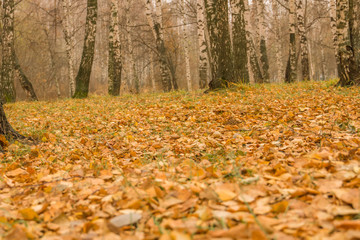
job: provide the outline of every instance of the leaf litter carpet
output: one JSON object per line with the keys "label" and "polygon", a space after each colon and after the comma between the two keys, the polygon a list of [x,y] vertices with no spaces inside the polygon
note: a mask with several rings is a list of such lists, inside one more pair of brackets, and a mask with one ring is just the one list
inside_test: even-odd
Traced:
{"label": "leaf litter carpet", "polygon": [[290,85],[239,86],[235,89],[207,94],[174,93],[118,97],[93,97],[83,100],[63,100],[55,102],[19,103],[6,105],[5,110],[11,123],[20,133],[39,139],[39,145],[31,146],[18,142],[0,141],[6,151],[0,155],[0,239],[46,239],[50,240],[99,239],[158,239],[163,240],[216,239],[220,240],[241,239],[360,239],[360,88],[336,89],[325,82]]}

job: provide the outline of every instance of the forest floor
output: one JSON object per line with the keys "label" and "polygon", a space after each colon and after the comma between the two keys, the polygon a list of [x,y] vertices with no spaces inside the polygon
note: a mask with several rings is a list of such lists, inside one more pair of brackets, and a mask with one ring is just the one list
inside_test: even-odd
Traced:
{"label": "forest floor", "polygon": [[84,100],[62,100],[54,102],[20,103],[6,105],[5,110],[12,125],[22,134],[39,139],[39,145],[31,146],[18,142],[0,142],[6,146],[7,153],[0,153],[0,239],[12,240],[35,239],[105,239],[109,240],[130,239],[188,240],[193,239],[286,239],[360,239],[360,88],[334,88],[331,82],[313,82],[284,85],[241,86],[229,90],[206,94],[181,92],[115,97],[93,96]]}

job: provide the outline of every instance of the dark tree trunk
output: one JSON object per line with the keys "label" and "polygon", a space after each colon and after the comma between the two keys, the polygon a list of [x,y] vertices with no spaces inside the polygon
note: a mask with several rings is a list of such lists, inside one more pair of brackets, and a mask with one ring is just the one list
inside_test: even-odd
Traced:
{"label": "dark tree trunk", "polygon": [[249,75],[247,63],[248,61],[247,51],[248,53],[247,44],[246,34],[245,17],[245,7],[244,0],[231,0],[231,7],[233,22],[233,26],[232,30],[233,34],[233,53],[234,57],[233,61],[235,78],[241,82],[245,83],[249,83]]}
{"label": "dark tree trunk", "polygon": [[85,37],[83,51],[80,66],[78,73],[76,77],[76,89],[73,98],[85,98],[88,96],[90,79],[94,56],[95,42],[96,35],[97,15],[97,0],[87,0],[87,11],[85,31]]}
{"label": "dark tree trunk", "polygon": [[160,69],[162,82],[163,90],[166,92],[171,91],[172,87],[176,90],[178,89],[177,82],[175,76],[175,71],[173,63],[167,52],[164,41],[161,36],[162,36],[160,24],[156,22],[154,26],[156,35],[156,48],[159,55]]}
{"label": "dark tree trunk", "polygon": [[358,43],[359,33],[357,27],[359,23],[358,14],[359,14],[359,10],[357,1],[353,0],[336,0],[337,18],[338,43],[339,45],[338,53],[339,59],[339,67],[338,65],[340,80],[338,85],[345,86],[360,85],[360,68],[358,64],[360,57],[358,53],[360,47]]}
{"label": "dark tree trunk", "polygon": [[3,105],[0,101],[0,137],[1,135],[5,136],[6,139],[24,139],[25,137],[15,131],[10,124],[7,119],[3,108]]}
{"label": "dark tree trunk", "polygon": [[231,48],[231,42],[229,30],[228,5],[227,1],[221,0],[205,0],[205,9],[207,21],[209,35],[209,39],[210,61],[212,79],[209,84],[210,90],[227,87],[229,83],[234,82],[234,76],[232,55]]}
{"label": "dark tree trunk", "polygon": [[269,70],[269,63],[267,54],[267,50],[266,43],[265,39],[261,39],[260,44],[260,63],[261,61],[264,82],[268,82],[270,81]]}

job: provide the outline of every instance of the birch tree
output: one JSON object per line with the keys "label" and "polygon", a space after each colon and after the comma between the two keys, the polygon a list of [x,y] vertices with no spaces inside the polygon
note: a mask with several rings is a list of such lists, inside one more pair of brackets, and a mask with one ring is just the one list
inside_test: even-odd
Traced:
{"label": "birch tree", "polygon": [[108,93],[113,96],[120,96],[122,63],[121,60],[122,55],[121,50],[120,33],[119,28],[118,5],[118,0],[110,0],[110,14],[109,37],[109,48],[108,71]]}
{"label": "birch tree", "polygon": [[246,33],[245,18],[245,7],[244,0],[230,0],[231,7],[232,21],[233,21],[232,25],[233,51],[233,55],[234,73],[236,78],[245,83],[249,83],[249,73],[247,64],[248,60],[247,51],[248,50],[247,45]]}
{"label": "birch tree", "polygon": [[295,0],[289,0],[289,33],[290,37],[289,54],[288,62],[286,70],[285,78],[285,82],[289,83],[294,82],[296,81],[297,77],[297,68],[296,47],[296,4]]}
{"label": "birch tree", "polygon": [[206,17],[209,35],[210,59],[211,71],[212,79],[209,84],[210,90],[226,87],[228,83],[234,81],[233,66],[232,61],[231,46],[231,42],[229,30],[228,5],[227,1],[221,0],[205,0],[205,5]]}
{"label": "birch tree", "polygon": [[14,102],[16,99],[16,94],[14,86],[14,80],[19,79],[21,87],[22,87],[26,94],[31,100],[36,101],[38,100],[37,96],[31,83],[22,70],[15,52],[14,40],[14,0],[3,0],[3,20],[2,43],[2,64],[0,86],[0,92],[2,100],[6,102]]}
{"label": "birch tree", "polygon": [[257,3],[258,3],[259,17],[259,36],[260,44],[259,42],[260,52],[260,60],[263,78],[264,82],[269,82],[270,77],[269,74],[269,64],[267,52],[266,39],[265,20],[265,9],[264,0],[258,0]]}
{"label": "birch tree", "polygon": [[154,63],[155,63],[154,59],[154,55],[151,51],[150,56],[150,74],[152,89],[154,91],[156,91],[157,87],[156,89],[156,81],[155,74]]}
{"label": "birch tree", "polygon": [[96,31],[97,21],[97,12],[98,8],[97,4],[97,0],[87,0],[87,13],[85,27],[85,36],[83,50],[80,65],[75,81],[76,85],[75,92],[73,98],[85,98],[88,96],[89,90],[90,77],[93,63],[95,46]]}
{"label": "birch tree", "polygon": [[205,24],[206,26],[204,11],[204,0],[197,0],[196,9],[197,7],[197,33],[198,37],[199,55],[199,70],[198,68],[199,76],[199,84],[201,89],[205,88],[206,87],[208,82],[207,79],[208,65],[207,46],[205,34]]}
{"label": "birch tree", "polygon": [[349,0],[349,8],[350,6],[349,14],[349,18],[350,36],[351,44],[355,51],[354,52],[355,57],[354,57],[358,67],[359,65],[360,67],[360,15],[359,17],[360,11],[360,2],[357,0]]}
{"label": "birch tree", "polygon": [[72,22],[73,15],[71,12],[72,5],[71,0],[61,0],[62,7],[63,11],[63,32],[65,41],[67,60],[68,69],[69,89],[69,94],[72,98],[75,92],[75,80],[74,59],[74,52],[75,42],[74,33],[75,35],[74,28]]}
{"label": "birch tree", "polygon": [[125,27],[126,32],[127,50],[128,48],[126,60],[127,58],[127,68],[129,87],[131,88],[132,85],[135,85],[135,92],[138,94],[140,92],[139,79],[138,75],[135,69],[134,52],[133,42],[132,38],[130,24],[131,26],[131,19],[130,12],[131,0],[126,0],[125,5],[126,25],[126,29]]}
{"label": "birch tree", "polygon": [[14,62],[14,58],[12,57],[13,53],[14,37],[14,21],[13,23],[14,15],[14,0],[3,0],[3,15],[2,46],[2,62],[1,75],[0,88],[0,92],[2,96],[2,101],[9,102],[16,102],[16,94],[14,84],[14,68],[13,70]]}
{"label": "birch tree", "polygon": [[359,66],[356,59],[356,52],[360,50],[356,48],[354,41],[354,34],[356,33],[353,28],[354,26],[353,18],[354,10],[354,0],[336,0],[337,18],[338,43],[339,45],[338,49],[339,51],[338,55],[339,57],[339,72],[340,78],[339,85],[343,86],[356,85],[360,85],[360,73]]}
{"label": "birch tree", "polygon": [[283,63],[282,58],[283,60],[281,41],[281,35],[280,28],[279,13],[280,15],[279,9],[279,5],[276,0],[271,2],[272,6],[274,31],[275,45],[275,54],[277,71],[277,75],[276,78],[279,83],[282,79],[283,81],[284,74],[283,67]]}
{"label": "birch tree", "polygon": [[177,89],[177,84],[175,76],[175,69],[171,59],[168,55],[167,50],[165,44],[163,33],[162,21],[161,0],[156,0],[155,19],[153,18],[152,1],[150,0],[145,0],[145,5],[146,15],[148,22],[153,34],[156,44],[156,49],[159,59],[162,87],[164,91],[171,91],[172,88]]}
{"label": "birch tree", "polygon": [[310,80],[309,59],[308,46],[308,42],[306,32],[305,12],[306,4],[304,7],[304,3],[308,2],[303,0],[298,0],[297,7],[297,15],[298,31],[300,39],[300,51],[301,59],[302,75],[302,79],[305,80]]}
{"label": "birch tree", "polygon": [[247,49],[248,63],[249,69],[252,75],[250,78],[254,79],[255,82],[263,82],[263,78],[260,67],[257,55],[256,48],[253,37],[253,30],[251,27],[251,21],[250,10],[248,0],[244,0],[245,12],[245,23],[246,33],[247,45],[246,43]]}
{"label": "birch tree", "polygon": [[181,12],[181,25],[182,39],[182,43],[184,51],[185,65],[186,79],[187,85],[187,89],[188,91],[192,91],[191,71],[190,64],[189,42],[188,37],[187,28],[187,24],[186,17],[187,19],[186,13],[186,9],[184,6],[184,0],[180,0]]}
{"label": "birch tree", "polygon": [[331,30],[333,37],[333,44],[335,52],[335,56],[337,64],[338,65],[339,65],[338,46],[338,36],[337,25],[336,0],[330,0],[330,24]]}

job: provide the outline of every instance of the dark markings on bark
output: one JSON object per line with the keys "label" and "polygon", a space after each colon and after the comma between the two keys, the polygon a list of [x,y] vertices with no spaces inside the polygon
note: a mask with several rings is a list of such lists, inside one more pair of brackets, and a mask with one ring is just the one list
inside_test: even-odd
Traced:
{"label": "dark markings on bark", "polygon": [[97,14],[97,0],[87,0],[87,12],[85,30],[85,37],[83,51],[80,65],[79,70],[76,77],[76,86],[75,93],[73,98],[85,98],[88,96],[90,79],[93,62],[94,57],[95,41],[96,36]]}
{"label": "dark markings on bark", "polygon": [[231,42],[229,30],[228,17],[228,5],[227,1],[221,0],[205,0],[205,9],[207,21],[209,36],[210,63],[211,67],[212,79],[209,85],[210,90],[227,87],[230,83],[234,82],[234,77],[232,57],[231,48]]}

